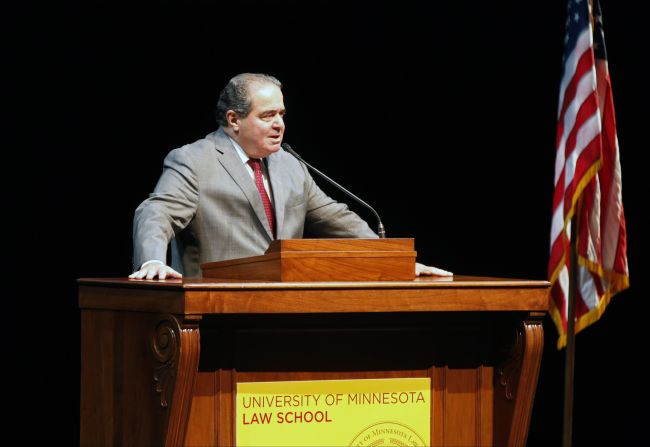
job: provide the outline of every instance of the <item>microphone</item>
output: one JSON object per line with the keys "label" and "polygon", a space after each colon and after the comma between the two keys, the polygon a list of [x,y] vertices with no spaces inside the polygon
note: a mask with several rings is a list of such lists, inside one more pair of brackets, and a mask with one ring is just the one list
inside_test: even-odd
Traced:
{"label": "microphone", "polygon": [[384,227],[378,214],[370,205],[352,193],[332,179],[308,163],[299,155],[294,151],[288,143],[283,143],[282,148],[308,167],[311,170],[345,193],[356,201],[369,209],[376,216],[378,223],[378,234],[380,238],[386,238]]}

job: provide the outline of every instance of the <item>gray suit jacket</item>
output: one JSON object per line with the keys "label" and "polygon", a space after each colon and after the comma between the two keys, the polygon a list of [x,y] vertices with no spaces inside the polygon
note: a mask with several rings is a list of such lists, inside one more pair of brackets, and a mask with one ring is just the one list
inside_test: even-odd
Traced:
{"label": "gray suit jacket", "polygon": [[[258,190],[227,135],[220,129],[193,143],[173,150],[165,158],[163,171],[153,193],[136,209],[133,230],[134,252],[134,266],[136,270],[144,262],[154,259],[165,261],[168,245],[173,239],[179,250],[183,273],[187,276],[201,276],[200,263],[211,262],[263,254],[273,239]],[[276,219],[277,239],[302,238],[305,230],[317,237],[352,238],[373,238],[378,237],[359,216],[348,210],[347,206],[330,198],[317,186],[304,165],[283,149],[267,157],[269,177]]]}

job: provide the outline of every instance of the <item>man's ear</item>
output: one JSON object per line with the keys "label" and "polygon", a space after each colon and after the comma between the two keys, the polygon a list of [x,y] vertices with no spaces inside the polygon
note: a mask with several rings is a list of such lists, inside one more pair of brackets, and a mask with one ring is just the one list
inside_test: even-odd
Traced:
{"label": "man's ear", "polygon": [[236,133],[239,129],[239,118],[237,114],[237,113],[232,110],[228,110],[226,113],[226,120],[228,124],[229,128],[230,126]]}

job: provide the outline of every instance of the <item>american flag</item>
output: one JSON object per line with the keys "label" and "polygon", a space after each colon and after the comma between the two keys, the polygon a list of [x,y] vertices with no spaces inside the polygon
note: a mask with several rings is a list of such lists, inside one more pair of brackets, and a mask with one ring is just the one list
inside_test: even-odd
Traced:
{"label": "american flag", "polygon": [[626,230],[621,191],[621,174],[614,108],[605,45],[599,1],[593,3],[586,0],[569,0],[566,22],[565,48],[559,97],[553,206],[548,273],[551,284],[550,311],[559,333],[557,348],[562,348],[566,343],[572,216],[577,215],[577,280],[575,308],[575,329],[576,333],[598,320],[613,296],[630,286],[626,252]]}

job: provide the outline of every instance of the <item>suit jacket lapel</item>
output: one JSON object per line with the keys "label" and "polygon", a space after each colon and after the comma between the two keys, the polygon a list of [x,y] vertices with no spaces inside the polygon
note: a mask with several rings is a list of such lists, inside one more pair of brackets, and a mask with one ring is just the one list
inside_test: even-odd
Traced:
{"label": "suit jacket lapel", "polygon": [[222,154],[217,158],[224,168],[240,188],[252,207],[257,217],[264,227],[269,238],[273,239],[264,208],[259,192],[256,187],[253,180],[245,167],[227,135],[220,130],[215,135],[215,142],[216,148]]}
{"label": "suit jacket lapel", "polygon": [[287,190],[283,183],[283,179],[282,164],[278,153],[274,153],[267,158],[268,162],[267,167],[268,167],[269,177],[273,198],[273,204],[275,213],[276,233],[277,240],[282,238],[283,223],[286,199],[287,199]]}

